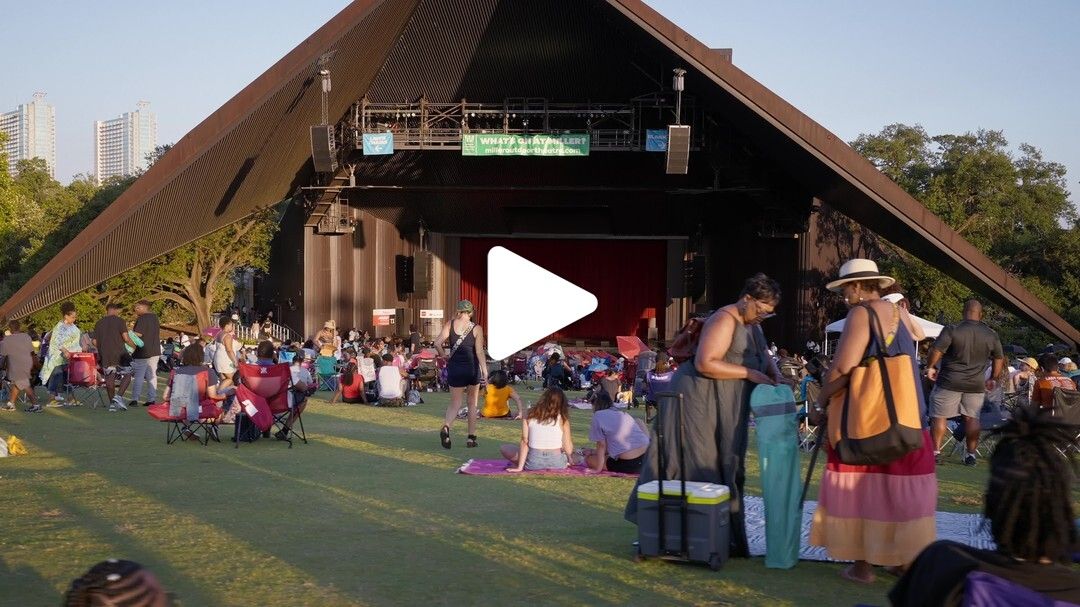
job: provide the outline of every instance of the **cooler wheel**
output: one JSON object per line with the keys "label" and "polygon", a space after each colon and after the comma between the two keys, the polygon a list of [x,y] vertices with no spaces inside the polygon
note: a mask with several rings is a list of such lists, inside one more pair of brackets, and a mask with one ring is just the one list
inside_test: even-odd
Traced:
{"label": "cooler wheel", "polygon": [[718,554],[714,553],[710,555],[708,563],[709,568],[713,571],[719,571],[722,566],[722,562]]}

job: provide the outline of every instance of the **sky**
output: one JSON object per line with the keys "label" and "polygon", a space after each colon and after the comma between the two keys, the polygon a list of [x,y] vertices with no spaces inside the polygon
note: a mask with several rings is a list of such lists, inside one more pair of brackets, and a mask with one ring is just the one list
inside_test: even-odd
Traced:
{"label": "sky", "polygon": [[[769,0],[647,0],[648,4],[711,47],[734,48],[734,64],[846,141],[893,123],[920,124],[932,135],[987,129],[1002,130],[1012,146],[1028,142],[1068,168],[1068,189],[1080,193],[1080,37],[1073,31],[1080,18],[1078,1],[912,0],[903,3],[874,0]],[[57,178],[66,184],[74,174],[91,172],[93,122],[134,110],[138,100],[148,100],[157,116],[159,143],[174,142],[348,4],[343,0],[189,0],[183,3],[116,0],[65,2],[63,10],[44,11],[29,1],[0,0],[0,19],[4,32],[4,59],[0,74],[0,112],[30,101],[35,91],[44,91],[57,112]]]}

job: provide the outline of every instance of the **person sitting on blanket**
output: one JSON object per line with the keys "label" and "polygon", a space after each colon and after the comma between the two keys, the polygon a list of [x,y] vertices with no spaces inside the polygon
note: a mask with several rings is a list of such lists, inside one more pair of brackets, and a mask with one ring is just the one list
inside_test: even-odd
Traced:
{"label": "person sitting on blanket", "polygon": [[388,352],[382,356],[383,365],[378,369],[377,378],[379,398],[378,405],[386,407],[401,407],[405,405],[403,389],[403,382],[407,375],[406,369],[394,365],[394,356]]}
{"label": "person sitting on blanket", "polygon": [[569,406],[564,392],[558,388],[546,388],[538,402],[522,417],[522,432],[520,445],[504,444],[500,449],[503,456],[511,462],[511,466],[506,469],[511,472],[520,472],[526,470],[564,469],[575,463],[569,418]]}
{"label": "person sitting on blanket", "polygon": [[[1076,439],[1079,428],[1055,422],[1050,412],[1028,406],[1017,409],[1012,419],[993,432],[999,439],[990,457],[990,478],[984,497],[984,510],[997,550],[983,550],[946,540],[937,541],[925,548],[888,595],[894,606],[915,606],[930,605],[957,606],[963,603],[966,577],[973,571],[981,571],[1061,601],[1080,604],[1080,572],[1068,565],[1078,538],[1071,501],[1072,455],[1078,446]],[[1063,457],[1058,450],[1064,450],[1068,455]]]}
{"label": "person sitting on blanket", "polygon": [[486,390],[484,405],[481,411],[481,416],[485,418],[511,418],[511,411],[509,405],[510,399],[516,403],[517,413],[513,419],[521,419],[523,410],[522,401],[514,388],[510,387],[507,373],[501,369],[490,373]]}
{"label": "person sitting on blanket", "polygon": [[643,421],[635,418],[624,411],[614,409],[612,400],[606,392],[600,391],[593,400],[594,413],[589,430],[589,439],[596,442],[596,450],[587,448],[582,450],[585,460],[591,471],[599,473],[605,471],[635,474],[640,472],[650,440],[647,429]]}

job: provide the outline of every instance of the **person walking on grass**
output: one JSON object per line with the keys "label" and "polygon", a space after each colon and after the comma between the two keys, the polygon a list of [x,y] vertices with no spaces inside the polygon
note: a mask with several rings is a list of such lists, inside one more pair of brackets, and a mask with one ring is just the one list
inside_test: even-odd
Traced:
{"label": "person walking on grass", "polygon": [[[457,313],[455,318],[444,326],[435,344],[440,356],[447,356],[447,377],[451,395],[451,401],[446,411],[443,427],[440,432],[440,443],[446,450],[451,448],[450,429],[465,399],[468,405],[467,440],[466,447],[477,447],[476,424],[480,378],[488,376],[483,330],[473,322],[474,306],[469,300],[460,300],[457,305]],[[448,342],[451,346],[448,355],[443,345]]]}
{"label": "person walking on grass", "polygon": [[10,383],[9,400],[0,410],[5,411],[16,411],[15,403],[20,393],[25,393],[30,404],[26,411],[31,413],[41,411],[42,407],[38,403],[31,382],[31,374],[34,361],[34,347],[30,336],[26,333],[21,331],[21,323],[17,320],[11,320],[9,324],[10,335],[5,336],[0,343],[0,354],[6,367],[7,377]]}
{"label": "person walking on grass", "polygon": [[126,324],[120,315],[121,305],[114,303],[109,303],[106,307],[106,315],[95,324],[93,344],[97,349],[99,357],[99,362],[103,371],[106,390],[111,404],[110,410],[127,409],[123,396],[127,388],[131,377],[127,374],[120,374],[121,387],[117,393],[116,385],[118,370],[121,365],[121,360],[125,353],[125,344],[134,347]]}
{"label": "person walking on grass", "polygon": [[137,317],[133,331],[141,340],[143,344],[135,348],[132,354],[133,388],[133,402],[137,403],[143,396],[143,387],[146,386],[146,399],[143,405],[150,406],[156,402],[157,394],[157,366],[161,354],[160,337],[160,325],[158,317],[150,310],[150,302],[146,300],[141,300],[135,304],[135,310]]}
{"label": "person walking on grass", "polygon": [[[1005,359],[1001,343],[995,331],[982,322],[983,308],[980,302],[973,299],[964,303],[964,321],[944,328],[932,347],[927,364],[927,377],[936,384],[931,394],[931,411],[934,454],[938,464],[942,462],[940,451],[947,428],[946,423],[951,418],[962,416],[965,426],[966,450],[964,465],[972,466],[976,464],[976,452],[980,431],[980,414],[987,392],[993,391],[1004,370]],[[991,378],[986,381],[985,376],[988,360],[992,360]]]}

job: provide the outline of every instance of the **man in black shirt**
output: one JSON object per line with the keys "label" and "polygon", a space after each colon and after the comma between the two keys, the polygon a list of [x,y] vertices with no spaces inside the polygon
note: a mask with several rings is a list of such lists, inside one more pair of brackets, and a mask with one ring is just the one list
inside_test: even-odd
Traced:
{"label": "man in black shirt", "polygon": [[133,331],[141,338],[143,345],[136,348],[132,355],[133,383],[133,399],[136,403],[143,395],[142,389],[145,381],[147,386],[145,406],[150,406],[156,401],[157,391],[157,367],[161,352],[160,341],[160,327],[158,318],[150,309],[150,302],[146,300],[141,300],[135,306],[137,317]]}
{"label": "man in black shirt", "polygon": [[94,340],[94,345],[97,349],[104,375],[106,390],[111,402],[110,411],[127,408],[122,395],[125,393],[130,379],[129,375],[122,375],[119,394],[116,390],[116,375],[121,362],[121,358],[125,353],[125,344],[135,346],[128,334],[127,325],[119,315],[122,306],[115,303],[109,303],[106,307],[106,315],[97,322],[93,330]]}
{"label": "man in black shirt", "polygon": [[[946,327],[938,337],[929,355],[927,377],[936,384],[931,395],[932,434],[935,444],[935,455],[941,463],[940,451],[948,419],[963,415],[967,452],[964,459],[965,465],[974,466],[980,430],[979,419],[986,392],[993,390],[1004,369],[1005,360],[1001,343],[996,333],[981,321],[983,314],[982,305],[976,299],[965,302],[963,321]],[[989,360],[993,364],[990,379],[984,377]],[[936,367],[941,362],[940,372]]]}
{"label": "man in black shirt", "polygon": [[409,328],[410,330],[410,334],[408,339],[409,347],[409,354],[414,355],[419,353],[421,348],[421,337],[415,324],[411,324]]}

